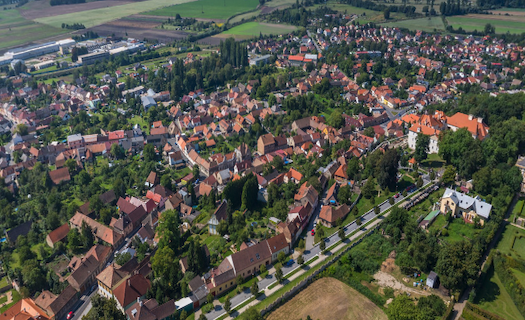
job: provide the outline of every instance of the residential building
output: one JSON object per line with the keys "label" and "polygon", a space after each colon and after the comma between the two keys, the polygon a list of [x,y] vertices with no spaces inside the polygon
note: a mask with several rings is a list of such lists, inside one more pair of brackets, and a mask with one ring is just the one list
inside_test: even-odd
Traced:
{"label": "residential building", "polygon": [[217,235],[219,234],[217,230],[219,225],[220,221],[225,220],[227,217],[227,200],[224,199],[219,206],[215,211],[212,216],[208,222],[209,232],[212,235]]}
{"label": "residential building", "polygon": [[441,213],[446,214],[450,213],[455,217],[462,217],[466,222],[473,223],[477,217],[481,225],[483,225],[485,221],[489,219],[490,214],[492,207],[492,205],[483,201],[479,196],[471,197],[463,193],[447,188],[442,197],[440,203],[440,209]]}

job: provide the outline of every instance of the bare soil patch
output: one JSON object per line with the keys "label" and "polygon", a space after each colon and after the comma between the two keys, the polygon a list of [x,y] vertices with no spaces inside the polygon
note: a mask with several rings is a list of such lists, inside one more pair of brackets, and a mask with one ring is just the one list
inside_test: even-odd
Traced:
{"label": "bare soil patch", "polygon": [[260,6],[261,14],[268,14],[278,9],[277,7],[272,7],[262,6],[261,8]]}
{"label": "bare soil patch", "polygon": [[89,30],[95,32],[100,36],[109,36],[114,35],[120,37],[130,37],[142,40],[144,39],[155,40],[162,42],[170,42],[183,39],[189,35],[186,32],[173,30],[159,29],[154,29],[159,23],[121,19],[87,29],[77,31],[76,34],[82,34]]}
{"label": "bare soil patch", "polygon": [[329,320],[335,319],[344,320],[386,320],[387,317],[383,311],[367,298],[339,280],[332,278],[321,278],[311,284],[285,304],[269,315],[268,320],[289,320],[304,319],[309,315],[312,319]]}
{"label": "bare soil patch", "polygon": [[379,286],[384,287],[389,287],[395,290],[409,293],[414,294],[417,296],[427,296],[431,294],[431,292],[418,290],[408,286],[398,280],[390,274],[382,271],[378,271],[374,276],[374,278]]}
{"label": "bare soil patch", "polygon": [[25,10],[20,10],[21,15],[30,20],[46,17],[55,16],[71,13],[80,12],[89,10],[116,6],[123,5],[135,2],[136,1],[128,1],[112,0],[98,1],[79,4],[64,5],[52,6],[49,5],[49,0],[45,0],[43,1],[36,1],[32,2],[30,6]]}

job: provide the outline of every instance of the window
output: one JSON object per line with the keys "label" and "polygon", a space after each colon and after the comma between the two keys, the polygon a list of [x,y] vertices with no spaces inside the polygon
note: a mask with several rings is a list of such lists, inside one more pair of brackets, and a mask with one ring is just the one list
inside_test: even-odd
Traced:
{"label": "window", "polygon": [[221,291],[222,291],[222,287],[218,290]]}

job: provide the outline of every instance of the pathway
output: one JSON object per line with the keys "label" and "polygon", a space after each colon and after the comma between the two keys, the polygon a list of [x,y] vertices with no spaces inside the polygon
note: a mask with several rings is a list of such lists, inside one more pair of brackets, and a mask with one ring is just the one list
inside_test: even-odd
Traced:
{"label": "pathway", "polygon": [[[364,233],[373,228],[383,220],[389,214],[387,213],[361,230],[354,220],[344,227],[345,235],[352,240],[356,239]],[[250,306],[257,303],[281,288],[282,285],[278,285],[269,290],[268,287],[277,281],[272,272],[265,278],[257,283],[261,291],[263,288],[266,293],[247,305]],[[318,244],[311,249],[304,251],[303,256],[305,263],[319,254],[319,259],[311,264],[313,266],[328,258],[322,254]],[[246,290],[231,298],[232,309],[244,303],[253,297],[248,288]],[[218,305],[209,313],[205,315],[208,320],[214,320],[224,315],[225,311],[221,305]],[[374,212],[373,208],[360,217],[363,226],[378,216]],[[340,241],[337,231],[325,239],[326,245],[326,249]],[[285,276],[290,273],[301,267],[295,260],[291,266],[286,266],[282,268],[283,274]],[[384,202],[378,205],[380,211],[380,215],[392,207],[386,199]],[[429,185],[431,182],[428,175],[422,176],[424,182],[422,188],[418,189],[418,193]],[[348,239],[345,243],[341,243],[335,248],[331,250],[333,253],[348,245]],[[301,275],[306,271],[302,270],[292,276],[287,280],[292,280]],[[393,201],[398,204],[406,198],[401,195]],[[414,196],[415,192],[407,194],[407,196]],[[349,237],[354,231],[358,232]],[[241,311],[246,310],[244,306]],[[237,311],[235,314],[239,314]]]}
{"label": "pathway", "polygon": [[[479,277],[487,259],[488,255],[494,246],[498,243],[505,226],[508,222],[507,220],[512,212],[515,205],[518,200],[518,196],[516,194],[513,199],[511,204],[508,209],[504,220],[500,225],[497,232],[494,236],[491,242],[487,248],[482,258],[482,264],[480,269],[478,273],[478,277]],[[454,308],[451,319],[452,320],[460,319],[462,313],[472,289],[473,288],[469,287],[463,293],[458,302],[455,303]]]}

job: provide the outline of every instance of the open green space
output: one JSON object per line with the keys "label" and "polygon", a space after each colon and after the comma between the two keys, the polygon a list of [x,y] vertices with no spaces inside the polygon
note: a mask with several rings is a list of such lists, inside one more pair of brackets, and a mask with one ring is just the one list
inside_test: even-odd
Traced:
{"label": "open green space", "polygon": [[450,243],[458,242],[462,240],[468,239],[472,240],[477,233],[479,233],[480,229],[475,229],[474,224],[470,224],[466,223],[460,218],[454,218],[447,227],[448,231],[448,236],[441,236],[444,240]]}
{"label": "open green space", "polygon": [[[516,252],[521,255],[521,251],[525,250],[525,248],[518,248],[515,242],[519,237],[525,237],[525,230],[511,225],[507,224],[503,233],[501,240],[498,242],[497,249],[498,250],[503,253],[514,257],[524,259],[520,257],[517,257]],[[525,257],[525,255],[522,256]]]}
{"label": "open green space", "polygon": [[180,4],[191,0],[146,0],[148,1],[134,2],[129,4],[83,11],[54,16],[39,18],[34,21],[53,26],[57,28],[61,28],[62,23],[70,24],[79,23],[87,27],[92,27],[114,20],[131,15],[172,5]]}
{"label": "open green space", "polygon": [[524,318],[520,313],[506,290],[500,280],[497,273],[495,273],[492,267],[483,285],[479,291],[476,303],[478,305],[482,308],[488,311],[496,314],[508,320],[523,320]]}
{"label": "open green space", "polygon": [[462,28],[463,30],[470,31],[479,30],[477,31],[482,31],[487,23],[492,24],[495,28],[496,33],[501,34],[509,32],[509,33],[520,34],[525,32],[525,22],[512,21],[500,20],[477,18],[461,16],[455,16],[453,17],[447,17],[448,24],[453,26],[454,29]]}
{"label": "open green space", "polygon": [[230,29],[222,33],[228,35],[251,36],[258,36],[262,33],[264,35],[277,35],[285,33],[289,33],[295,31],[298,27],[288,25],[280,24],[274,24],[255,22],[249,22],[237,26]]}
{"label": "open green space", "polygon": [[21,300],[21,297],[19,293],[14,289],[11,290],[13,301],[9,304],[6,305],[1,308],[0,309],[0,314],[4,313],[6,311],[19,301]]}
{"label": "open green space", "polygon": [[24,19],[17,10],[13,9],[5,10],[0,11],[0,40],[0,49],[8,48],[30,42],[39,40],[67,32],[67,30],[59,28],[62,26],[56,28]]}
{"label": "open green space", "polygon": [[446,30],[441,17],[426,17],[424,18],[414,19],[397,21],[383,24],[383,26],[390,27],[394,27],[405,28],[411,30],[420,30],[430,32],[437,30]]}
{"label": "open green space", "polygon": [[0,281],[0,288],[2,288],[8,285],[8,282],[7,277],[3,277]]}
{"label": "open green space", "polygon": [[444,215],[443,214],[439,214],[435,219],[430,228],[430,231],[433,232],[437,232],[442,229],[445,225],[446,223],[446,219]]}
{"label": "open green space", "polygon": [[200,18],[225,20],[234,15],[255,9],[260,2],[257,0],[199,0],[197,1],[189,2],[182,4],[161,8],[147,12],[148,15],[168,16],[173,17],[178,14],[184,17]]}

